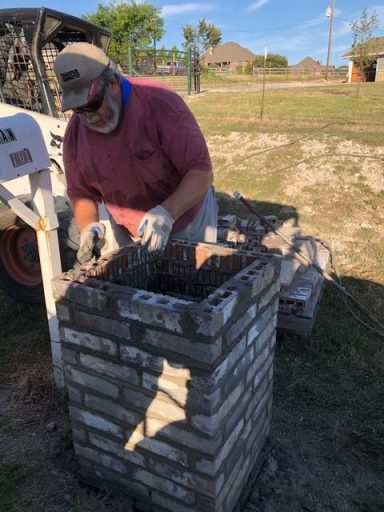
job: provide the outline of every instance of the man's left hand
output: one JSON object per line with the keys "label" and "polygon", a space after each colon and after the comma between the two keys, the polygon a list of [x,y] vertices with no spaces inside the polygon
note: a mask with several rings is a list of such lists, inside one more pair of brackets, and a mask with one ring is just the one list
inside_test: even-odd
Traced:
{"label": "man's left hand", "polygon": [[147,247],[148,252],[163,252],[166,246],[174,223],[174,220],[171,215],[166,209],[159,205],[147,212],[142,218],[139,224],[138,232],[141,236],[141,244]]}

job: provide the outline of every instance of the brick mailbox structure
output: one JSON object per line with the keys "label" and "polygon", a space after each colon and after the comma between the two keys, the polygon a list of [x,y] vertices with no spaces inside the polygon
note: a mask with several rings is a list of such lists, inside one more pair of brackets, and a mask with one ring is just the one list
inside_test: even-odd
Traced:
{"label": "brick mailbox structure", "polygon": [[170,242],[162,258],[151,259],[141,247],[131,246],[102,259],[90,268],[63,274],[54,280],[70,409],[74,446],[84,477],[90,482],[120,489],[132,496],[139,510],[185,512],[231,512],[238,506],[241,493],[261,460],[262,449],[269,431],[271,419],[273,360],[279,289],[279,259],[274,256],[211,245],[176,241]]}

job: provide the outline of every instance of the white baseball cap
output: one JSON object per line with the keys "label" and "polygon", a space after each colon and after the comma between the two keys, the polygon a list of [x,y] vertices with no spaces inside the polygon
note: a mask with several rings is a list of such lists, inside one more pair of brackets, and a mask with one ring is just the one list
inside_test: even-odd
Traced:
{"label": "white baseball cap", "polygon": [[91,44],[83,42],[79,42],[65,47],[56,58],[53,67],[59,81],[62,91],[62,112],[67,110],[85,105],[91,101],[93,95],[91,85],[92,81],[99,77],[110,64],[110,60],[103,50]]}

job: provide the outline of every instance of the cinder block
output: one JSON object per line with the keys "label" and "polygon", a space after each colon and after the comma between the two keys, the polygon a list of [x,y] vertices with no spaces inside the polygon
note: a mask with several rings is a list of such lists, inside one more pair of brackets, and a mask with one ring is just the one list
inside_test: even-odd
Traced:
{"label": "cinder block", "polygon": [[261,295],[260,297],[258,306],[259,310],[261,310],[272,302],[276,308],[276,304],[278,304],[278,297],[280,290],[280,282],[279,280],[270,285],[270,286],[267,292]]}

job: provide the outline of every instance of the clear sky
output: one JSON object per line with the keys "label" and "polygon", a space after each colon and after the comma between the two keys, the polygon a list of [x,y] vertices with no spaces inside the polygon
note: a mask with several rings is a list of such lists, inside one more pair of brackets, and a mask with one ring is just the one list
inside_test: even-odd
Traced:
{"label": "clear sky", "polygon": [[[288,58],[289,64],[295,64],[307,56],[326,63],[330,20],[325,14],[327,6],[331,4],[331,0],[253,0],[238,1],[230,0],[218,1],[212,0],[184,2],[166,0],[148,2],[161,8],[165,23],[166,35],[158,44],[158,48],[164,45],[167,50],[176,45],[181,49],[183,25],[188,24],[195,26],[200,18],[205,17],[207,21],[217,26],[222,32],[222,43],[234,41],[257,54],[264,54],[265,48],[270,52],[284,55]],[[338,66],[348,63],[339,56],[350,48],[352,41],[350,22],[360,18],[365,6],[371,14],[375,12],[379,17],[380,25],[374,36],[384,36],[384,2],[369,0],[334,0],[335,11],[331,50],[330,63]],[[78,16],[96,11],[98,2],[94,0],[46,0],[42,5]],[[0,0],[0,8],[41,6],[36,0]]]}

